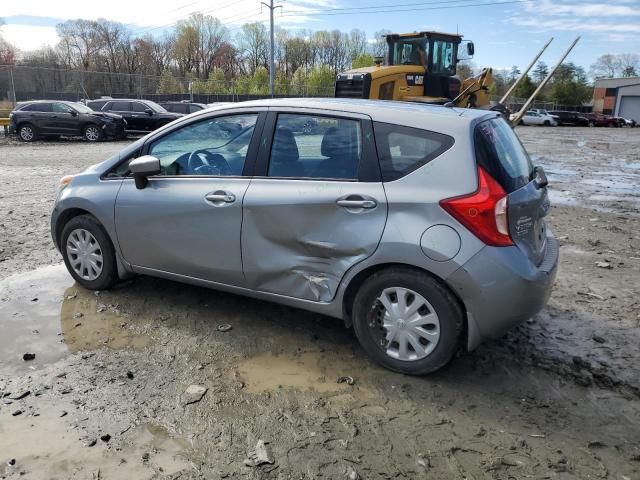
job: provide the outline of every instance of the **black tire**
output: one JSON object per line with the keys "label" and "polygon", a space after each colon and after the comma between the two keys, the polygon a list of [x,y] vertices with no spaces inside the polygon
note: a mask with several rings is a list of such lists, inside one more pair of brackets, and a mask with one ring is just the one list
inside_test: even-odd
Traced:
{"label": "black tire", "polygon": [[29,123],[21,124],[18,130],[18,135],[21,140],[25,142],[32,142],[37,140],[39,136],[37,128],[33,125]]}
{"label": "black tire", "polygon": [[[103,290],[111,288],[118,281],[117,267],[114,247],[108,235],[100,223],[92,215],[80,215],[73,218],[66,223],[63,228],[60,240],[60,249],[67,269],[76,281],[83,287],[92,290]],[[71,233],[78,229],[84,229],[91,233],[97,241],[103,257],[102,270],[99,276],[93,280],[89,280],[82,277],[74,270],[69,259],[66,247],[68,239]]]}
{"label": "black tire", "polygon": [[104,136],[102,129],[98,125],[94,124],[89,124],[84,127],[82,133],[85,140],[89,142],[97,142],[102,140]]}
{"label": "black tire", "polygon": [[591,121],[588,123],[588,127],[595,127],[595,122]]}
{"label": "black tire", "polygon": [[[388,369],[410,375],[424,375],[440,369],[450,361],[459,348],[459,343],[464,321],[464,314],[453,294],[444,286],[427,273],[404,267],[394,267],[377,272],[367,279],[358,291],[355,297],[352,310],[354,331],[362,347],[373,360]],[[380,342],[383,327],[378,325],[377,309],[380,304],[377,299],[384,289],[394,287],[408,288],[421,295],[429,302],[439,317],[440,327],[440,336],[434,349],[426,357],[410,361],[399,360],[388,355]]]}
{"label": "black tire", "polygon": [[551,126],[551,122],[547,120],[544,121],[544,126]]}

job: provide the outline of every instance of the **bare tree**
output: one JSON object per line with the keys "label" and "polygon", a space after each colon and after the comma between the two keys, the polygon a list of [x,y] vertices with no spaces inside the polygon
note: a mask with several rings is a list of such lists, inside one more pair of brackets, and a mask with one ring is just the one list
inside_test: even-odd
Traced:
{"label": "bare tree", "polygon": [[611,54],[606,54],[599,57],[594,64],[591,65],[591,70],[594,77],[598,78],[611,78],[616,77],[619,71],[619,64],[618,60],[616,56]]}
{"label": "bare tree", "polygon": [[266,28],[263,24],[255,22],[243,25],[242,30],[238,35],[237,40],[239,49],[244,58],[249,74],[253,75],[258,67],[267,65],[267,58],[269,41]]}
{"label": "bare tree", "polygon": [[616,55],[617,57],[619,68],[623,77],[631,77],[638,76],[640,72],[640,57],[638,54],[630,53]]}

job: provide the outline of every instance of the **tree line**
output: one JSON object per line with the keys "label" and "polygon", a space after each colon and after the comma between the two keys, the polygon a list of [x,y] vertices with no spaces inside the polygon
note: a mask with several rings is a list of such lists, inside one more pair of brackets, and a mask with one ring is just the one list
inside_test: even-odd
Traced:
{"label": "tree line", "polygon": [[[56,26],[60,41],[55,47],[46,47],[19,55],[5,42],[0,43],[0,63],[41,69],[33,82],[59,88],[76,88],[75,84],[64,86],[65,81],[75,80],[77,76],[64,75],[64,70],[88,73],[82,77],[83,86],[89,94],[103,93],[136,92],[143,81],[145,93],[149,93],[149,84],[154,83],[156,93],[184,93],[190,84],[200,93],[228,93],[232,87],[236,93],[267,94],[268,84],[269,37],[267,28],[259,22],[244,24],[236,33],[213,16],[193,12],[187,19],[178,22],[171,31],[158,39],[149,34],[136,34],[124,24],[103,19],[95,20],[69,20]],[[373,56],[384,54],[386,45],[381,37],[384,31],[376,32],[377,42],[369,43],[365,32],[356,28],[350,32],[301,30],[295,32],[280,28],[275,33],[276,82],[281,93],[300,93],[291,90],[311,89],[310,95],[326,88],[332,89],[335,74],[352,66],[373,65]],[[10,57],[4,54],[3,44],[14,54]],[[105,72],[102,76],[90,75],[91,72]]]}

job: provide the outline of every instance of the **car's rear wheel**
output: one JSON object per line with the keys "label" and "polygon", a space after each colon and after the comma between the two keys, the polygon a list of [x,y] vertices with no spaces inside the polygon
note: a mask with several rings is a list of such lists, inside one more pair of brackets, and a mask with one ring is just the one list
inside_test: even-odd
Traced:
{"label": "car's rear wheel", "polygon": [[589,121],[588,126],[591,127],[595,127],[595,123],[593,121]]}
{"label": "car's rear wheel", "polygon": [[19,137],[22,141],[29,142],[34,141],[38,139],[38,132],[35,126],[31,124],[24,124],[19,127],[18,132]]}
{"label": "car's rear wheel", "polygon": [[103,137],[103,133],[101,128],[93,124],[91,124],[84,127],[83,132],[83,138],[87,141],[92,142],[96,142],[100,141]]}
{"label": "car's rear wheel", "polygon": [[113,244],[101,224],[92,215],[83,215],[72,218],[64,227],[61,236],[60,247],[66,267],[75,280],[82,286],[88,289],[97,290],[107,289],[113,286],[117,280],[117,268]]}
{"label": "car's rear wheel", "polygon": [[420,375],[436,371],[448,363],[458,349],[464,318],[463,313],[457,301],[447,288],[426,273],[407,268],[399,267],[383,270],[372,275],[360,288],[356,295],[353,306],[353,321],[355,333],[364,349],[372,359],[388,369],[407,374]]}

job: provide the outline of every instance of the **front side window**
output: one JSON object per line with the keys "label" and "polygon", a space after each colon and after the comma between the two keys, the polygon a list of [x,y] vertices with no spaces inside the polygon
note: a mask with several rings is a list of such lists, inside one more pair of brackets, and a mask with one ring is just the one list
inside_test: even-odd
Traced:
{"label": "front side window", "polygon": [[68,106],[64,104],[60,103],[54,103],[53,105],[53,109],[52,109],[54,113],[71,113],[71,108]]}
{"label": "front side window", "polygon": [[149,107],[142,103],[138,102],[134,102],[133,101],[131,110],[135,112],[140,112],[144,113],[147,110],[149,110]]}
{"label": "front side window", "polygon": [[433,53],[431,73],[435,74],[450,75],[455,74],[456,68],[454,56],[454,46],[453,42],[444,40],[434,40],[432,53]]}
{"label": "front side window", "polygon": [[113,111],[129,111],[129,102],[123,102],[115,101],[107,105],[107,109]]}
{"label": "front side window", "polygon": [[220,176],[241,176],[258,115],[256,114],[240,114],[206,119],[175,130],[152,142],[147,153],[160,159],[161,167],[161,175],[197,175]]}
{"label": "front side window", "polygon": [[358,167],[362,154],[360,122],[356,120],[319,116],[295,114],[279,114],[272,144],[268,172],[270,177],[340,179],[357,179]]}
{"label": "front side window", "polygon": [[416,128],[378,122],[374,122],[374,129],[383,181],[387,182],[399,179],[424,165],[437,157],[450,148],[454,142],[453,138],[447,135]]}

